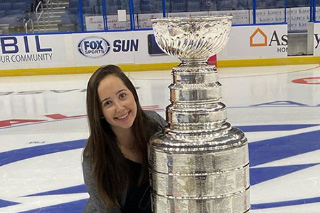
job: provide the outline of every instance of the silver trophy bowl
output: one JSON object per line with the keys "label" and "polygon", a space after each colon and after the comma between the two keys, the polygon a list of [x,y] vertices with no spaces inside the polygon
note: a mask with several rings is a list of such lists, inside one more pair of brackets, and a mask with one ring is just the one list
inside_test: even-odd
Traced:
{"label": "silver trophy bowl", "polygon": [[156,41],[161,49],[168,54],[176,56],[182,61],[191,59],[196,60],[205,60],[219,52],[224,48],[227,43],[231,29],[232,20],[232,16],[222,16],[220,17],[205,17],[183,18],[179,18],[157,19],[153,20],[153,28]]}
{"label": "silver trophy bowl", "polygon": [[248,212],[250,208],[249,195],[250,184],[249,175],[248,142],[243,132],[233,127],[227,122],[226,107],[221,101],[221,85],[218,80],[217,70],[215,66],[207,64],[208,57],[217,53],[227,44],[231,27],[232,16],[216,17],[166,18],[153,20],[153,27],[156,40],[161,49],[168,54],[176,56],[181,60],[180,64],[172,69],[173,83],[169,86],[171,103],[166,110],[166,114],[168,125],[163,132],[159,132],[150,140],[149,149],[149,169],[152,192],[152,206],[153,212],[162,213],[185,212],[195,213],[193,212],[239,213]]}

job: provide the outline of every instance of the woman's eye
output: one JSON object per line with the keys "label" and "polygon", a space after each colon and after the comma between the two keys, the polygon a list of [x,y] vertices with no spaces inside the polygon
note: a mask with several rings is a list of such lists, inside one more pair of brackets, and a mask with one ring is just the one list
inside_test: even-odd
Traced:
{"label": "woman's eye", "polygon": [[109,101],[105,101],[104,104],[104,106],[108,106],[113,102]]}
{"label": "woman's eye", "polygon": [[126,93],[122,93],[118,96],[121,98],[125,98],[127,96]]}

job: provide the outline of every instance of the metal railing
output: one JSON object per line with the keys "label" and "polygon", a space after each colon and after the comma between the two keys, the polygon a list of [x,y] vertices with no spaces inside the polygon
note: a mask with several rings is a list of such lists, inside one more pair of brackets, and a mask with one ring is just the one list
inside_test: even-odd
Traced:
{"label": "metal railing", "polygon": [[46,0],[46,22],[49,26],[51,21],[50,18],[51,16],[52,18],[53,12],[53,5],[51,0]]}
{"label": "metal railing", "polygon": [[50,17],[52,17],[53,13],[53,4],[54,2],[57,6],[59,3],[59,1],[57,0],[46,0],[44,4],[41,0],[34,9],[34,12],[30,19],[27,20],[24,26],[26,34],[27,33],[31,31],[29,31],[30,27],[29,27],[31,24],[31,30],[34,34],[35,29],[34,28],[34,23],[36,22],[37,27],[36,31],[42,31],[46,32],[48,27],[51,23],[51,21]]}
{"label": "metal railing", "polygon": [[43,5],[42,1],[40,1],[36,7],[35,10],[35,17],[37,24],[37,30],[40,31],[40,20],[42,20],[44,29],[44,31],[46,31],[46,27],[43,17],[42,17],[44,12]]}
{"label": "metal railing", "polygon": [[28,28],[29,30],[28,26],[31,25],[31,32],[35,33],[34,32],[34,28],[33,21],[34,20],[31,19],[27,20],[24,26],[26,34],[27,32],[28,34]]}

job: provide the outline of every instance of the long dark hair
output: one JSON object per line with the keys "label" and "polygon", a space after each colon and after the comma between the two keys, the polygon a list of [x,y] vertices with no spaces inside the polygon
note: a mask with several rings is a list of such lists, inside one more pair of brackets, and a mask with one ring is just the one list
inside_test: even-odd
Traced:
{"label": "long dark hair", "polygon": [[128,184],[128,171],[126,161],[117,143],[117,139],[110,126],[104,118],[102,113],[101,104],[98,93],[98,87],[102,79],[109,75],[113,75],[119,77],[125,85],[133,94],[137,107],[137,114],[132,127],[137,144],[143,155],[142,170],[139,181],[139,185],[148,179],[147,156],[147,144],[151,134],[145,130],[147,120],[145,114],[141,108],[136,90],[133,84],[120,68],[114,65],[107,65],[96,70],[89,80],[87,87],[87,110],[90,133],[87,143],[84,150],[84,157],[89,157],[92,171],[92,176],[95,181],[101,201],[108,207],[115,206],[119,206],[119,201]]}

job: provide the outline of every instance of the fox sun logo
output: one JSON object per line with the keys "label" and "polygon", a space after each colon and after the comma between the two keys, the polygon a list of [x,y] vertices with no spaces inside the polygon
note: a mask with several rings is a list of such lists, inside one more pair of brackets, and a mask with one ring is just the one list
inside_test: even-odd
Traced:
{"label": "fox sun logo", "polygon": [[103,38],[95,36],[90,36],[92,37],[87,37],[80,41],[78,45],[78,51],[83,55],[86,57],[93,58],[98,58],[102,57],[107,54],[110,50],[110,45],[108,41]]}

